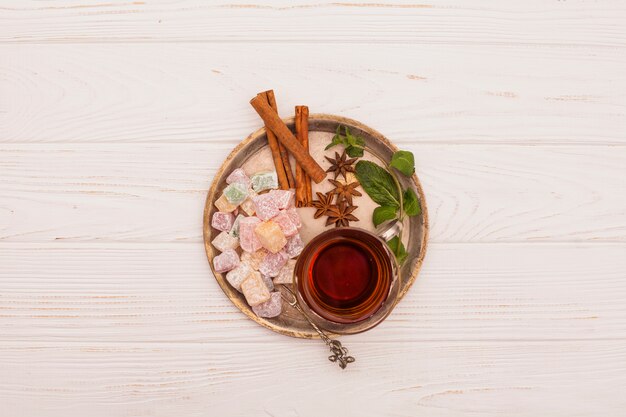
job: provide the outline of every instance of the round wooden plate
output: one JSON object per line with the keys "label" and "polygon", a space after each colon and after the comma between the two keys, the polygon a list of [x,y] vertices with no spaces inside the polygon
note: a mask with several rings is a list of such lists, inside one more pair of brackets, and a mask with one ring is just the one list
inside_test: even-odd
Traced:
{"label": "round wooden plate", "polygon": [[[212,247],[211,242],[219,232],[211,227],[211,217],[216,210],[214,203],[226,185],[225,179],[231,171],[242,166],[249,174],[273,168],[272,162],[267,141],[265,128],[261,128],[253,133],[236,147],[226,159],[216,174],[206,199],[203,221],[203,231],[205,250],[215,278],[227,297],[248,317],[261,325],[279,333],[293,337],[308,338],[318,337],[316,333],[298,311],[283,302],[283,311],[279,317],[269,319],[256,317],[241,294],[229,285],[223,274],[215,273],[213,266],[213,258],[219,253]],[[325,160],[324,155],[333,156],[335,151],[341,152],[340,146],[324,152],[324,146],[329,143],[338,126],[347,126],[352,133],[363,137],[367,145],[388,161],[397,148],[380,133],[356,121],[338,116],[322,114],[312,114],[309,119],[310,152],[324,169],[330,164]],[[417,276],[426,251],[428,232],[427,209],[423,191],[417,176],[413,175],[410,179],[401,177],[403,187],[413,187],[420,201],[422,210],[420,215],[407,219],[404,225],[403,240],[409,255],[400,272],[401,285],[398,301],[405,295]],[[303,222],[301,234],[305,244],[313,236],[325,229],[323,219],[313,220],[311,208],[299,209]],[[363,191],[363,196],[354,201],[359,207],[355,213],[361,220],[354,225],[372,231],[371,213],[375,205]],[[325,192],[327,186],[325,181],[320,184],[313,184],[313,195],[317,191]],[[290,129],[294,131],[294,117],[283,120]],[[377,158],[367,152],[362,159],[377,160]],[[284,287],[278,284],[277,288]]]}

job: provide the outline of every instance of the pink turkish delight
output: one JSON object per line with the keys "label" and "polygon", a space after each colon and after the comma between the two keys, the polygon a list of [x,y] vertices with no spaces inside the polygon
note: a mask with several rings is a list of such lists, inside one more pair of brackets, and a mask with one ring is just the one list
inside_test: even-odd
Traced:
{"label": "pink turkish delight", "polygon": [[275,200],[277,204],[279,209],[286,209],[289,207],[293,206],[294,198],[295,194],[293,190],[271,190],[267,193]]}
{"label": "pink turkish delight", "polygon": [[262,246],[270,252],[275,253],[279,252],[284,247],[287,242],[287,240],[278,224],[270,220],[259,224],[255,228],[255,232]]}
{"label": "pink turkish delight", "polygon": [[291,220],[296,226],[299,229],[302,225],[299,214],[298,213],[296,208],[295,207],[291,207],[286,210],[286,212],[289,216]]}
{"label": "pink turkish delight", "polygon": [[238,168],[231,172],[231,173],[226,179],[227,184],[239,183],[245,185],[247,189],[248,188],[249,188],[251,184],[251,180],[250,179],[245,173],[243,169],[239,168]]}
{"label": "pink turkish delight", "polygon": [[274,284],[293,284],[293,275],[295,267],[297,261],[294,259],[289,259],[286,264],[282,267],[277,276],[273,279]]}
{"label": "pink turkish delight", "polygon": [[255,206],[256,216],[262,220],[268,220],[276,216],[279,212],[277,201],[273,198],[271,194],[267,193],[265,194],[256,196],[252,198],[252,200]]}
{"label": "pink turkish delight", "polygon": [[296,226],[292,221],[289,215],[284,211],[282,211],[271,220],[276,223],[277,223],[283,232],[286,237],[290,237],[298,233],[298,230]]}
{"label": "pink turkish delight", "polygon": [[268,301],[265,302],[252,307],[252,309],[257,316],[265,318],[271,318],[276,317],[281,314],[282,310],[282,301],[280,292],[272,292]]}
{"label": "pink turkish delight", "polygon": [[299,234],[296,234],[288,239],[284,249],[288,256],[291,258],[297,257],[302,251],[304,247],[304,245]]}
{"label": "pink turkish delight", "polygon": [[218,255],[213,258],[213,265],[216,273],[221,273],[226,272],[231,270],[238,266],[240,262],[237,252],[231,249],[229,249]]}
{"label": "pink turkish delight", "polygon": [[245,217],[240,220],[239,225],[239,233],[240,246],[244,251],[252,253],[262,248],[262,244],[255,232],[255,228],[261,223],[261,220],[256,217]]}
{"label": "pink turkish delight", "polygon": [[213,214],[211,226],[218,230],[223,231],[230,231],[233,225],[234,221],[234,217],[232,213],[222,212],[217,211]]}
{"label": "pink turkish delight", "polygon": [[259,266],[259,272],[266,276],[272,277],[276,277],[289,258],[285,252],[281,251],[277,253],[269,253],[261,262]]}
{"label": "pink turkish delight", "polygon": [[270,299],[270,293],[262,278],[260,273],[252,270],[247,279],[244,280],[241,285],[241,290],[250,306],[254,306],[265,302]]}

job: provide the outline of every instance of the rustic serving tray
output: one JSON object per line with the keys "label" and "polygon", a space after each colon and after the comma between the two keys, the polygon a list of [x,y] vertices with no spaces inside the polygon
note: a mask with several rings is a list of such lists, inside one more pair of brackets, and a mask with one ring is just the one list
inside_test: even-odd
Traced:
{"label": "rustic serving tray", "polygon": [[[216,280],[228,298],[247,316],[259,324],[281,334],[302,338],[313,338],[318,336],[299,312],[285,302],[280,316],[268,319],[256,316],[246,302],[242,294],[231,287],[226,280],[224,274],[216,273],[213,268],[213,258],[219,253],[212,247],[211,242],[219,232],[211,227],[211,217],[216,210],[214,203],[226,185],[225,180],[229,173],[238,167],[242,167],[249,173],[274,169],[267,141],[265,128],[261,128],[253,133],[236,147],[226,159],[216,174],[206,199],[203,221],[203,234],[206,253]],[[351,132],[364,138],[367,145],[373,148],[376,153],[388,161],[397,148],[380,133],[356,121],[338,116],[323,114],[312,114],[309,119],[309,129],[310,153],[325,170],[329,165],[323,155],[333,156],[335,151],[342,152],[339,146],[327,151],[323,151],[339,125],[349,127]],[[400,292],[398,301],[404,296],[418,275],[426,250],[428,234],[427,207],[423,191],[417,176],[413,175],[410,179],[400,177],[403,187],[412,186],[420,201],[422,210],[420,215],[405,220],[403,236],[403,240],[409,255],[400,272]],[[326,229],[323,219],[313,220],[312,208],[298,209],[303,221],[301,235],[305,244],[314,236]],[[371,215],[375,205],[363,191],[363,197],[357,197],[354,204],[360,206],[355,213],[360,221],[350,225],[373,231]],[[313,184],[313,196],[316,191],[326,192],[331,186],[325,181],[319,184]],[[294,131],[294,117],[283,120],[290,129]],[[366,150],[363,159],[379,160]],[[281,284],[276,287],[284,291]]]}

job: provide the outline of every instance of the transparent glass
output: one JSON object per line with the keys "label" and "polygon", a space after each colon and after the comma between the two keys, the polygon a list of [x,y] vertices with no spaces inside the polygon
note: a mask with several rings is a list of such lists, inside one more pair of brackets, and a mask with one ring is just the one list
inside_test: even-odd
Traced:
{"label": "transparent glass", "polygon": [[294,272],[294,286],[298,303],[306,316],[320,328],[337,334],[352,334],[369,330],[384,320],[391,312],[397,301],[399,290],[398,266],[395,257],[382,238],[368,231],[352,227],[343,227],[328,230],[313,238],[303,250],[298,259]]}

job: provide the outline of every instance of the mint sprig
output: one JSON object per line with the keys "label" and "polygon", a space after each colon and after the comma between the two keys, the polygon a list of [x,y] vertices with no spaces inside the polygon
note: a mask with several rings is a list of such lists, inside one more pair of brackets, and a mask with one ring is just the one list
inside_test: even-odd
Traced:
{"label": "mint sprig", "polygon": [[[394,153],[389,164],[384,167],[370,161],[360,160],[355,166],[355,174],[363,189],[378,206],[374,210],[372,216],[373,223],[376,227],[386,221],[397,219],[402,222],[406,216],[418,216],[421,212],[420,202],[415,192],[412,188],[403,189],[396,175],[396,171],[407,177],[412,176],[415,171],[415,163],[414,156],[411,152],[401,150]],[[362,157],[366,147],[382,161],[383,159],[372,149],[368,147],[362,137],[352,134],[347,126],[338,126],[330,144],[324,149],[329,149],[337,145],[343,145],[349,157]],[[402,242],[401,232],[387,243],[401,265],[406,259],[408,254]]]}

